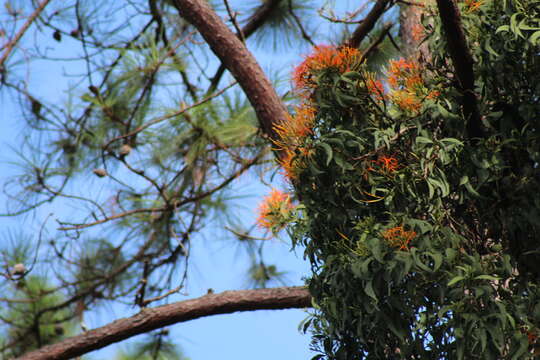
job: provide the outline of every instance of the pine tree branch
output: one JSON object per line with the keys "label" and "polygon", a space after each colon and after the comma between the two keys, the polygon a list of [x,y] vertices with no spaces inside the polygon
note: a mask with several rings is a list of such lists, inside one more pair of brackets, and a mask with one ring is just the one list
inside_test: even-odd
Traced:
{"label": "pine tree branch", "polygon": [[275,91],[271,83],[254,57],[245,46],[213,10],[205,0],[175,0],[174,3],[181,16],[194,25],[212,50],[240,84],[257,115],[263,134],[274,141],[279,138],[273,126],[281,123],[286,119],[287,113],[285,107]]}
{"label": "pine tree branch", "polygon": [[64,340],[56,344],[46,346],[21,356],[17,360],[57,360],[73,358],[140,334],[174,324],[212,315],[227,314],[239,311],[270,310],[311,307],[311,298],[307,289],[303,287],[282,287],[269,289],[228,291],[218,294],[209,294],[198,298],[152,308],[146,308],[134,316],[117,320],[107,325]]}
{"label": "pine tree branch", "polygon": [[362,21],[358,27],[356,28],[351,37],[347,42],[346,45],[350,47],[357,48],[363,40],[369,33],[373,28],[379,19],[384,13],[387,9],[387,5],[393,0],[377,0],[377,1],[372,8],[366,17]]}
{"label": "pine tree branch", "polygon": [[477,98],[474,89],[474,80],[473,59],[467,43],[466,37],[462,25],[459,10],[453,0],[437,0],[439,14],[443,27],[448,45],[448,50],[455,70],[455,74],[462,92],[463,96],[462,102],[464,115],[467,120],[467,131],[469,138],[477,138],[482,137],[481,116],[478,107]]}

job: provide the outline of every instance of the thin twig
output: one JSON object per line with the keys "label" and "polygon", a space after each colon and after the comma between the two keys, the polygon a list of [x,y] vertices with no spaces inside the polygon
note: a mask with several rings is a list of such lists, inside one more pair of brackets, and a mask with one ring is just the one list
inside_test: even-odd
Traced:
{"label": "thin twig", "polygon": [[[279,5],[282,0],[270,0],[265,2],[249,17],[248,21],[242,29],[240,33],[237,33],[237,36],[244,39],[243,42],[254,33],[258,29],[263,25],[270,15],[275,8]],[[226,66],[222,63],[214,75],[211,79],[211,83],[206,93],[209,94],[216,90],[217,87],[226,70]]]}
{"label": "thin twig", "polygon": [[315,46],[315,43],[307,33],[304,28],[299,17],[296,14],[292,6],[292,1],[289,0],[289,12],[292,16],[296,23],[301,33],[303,38],[313,46]]}
{"label": "thin twig", "polygon": [[346,45],[355,48],[359,47],[360,44],[363,40],[373,28],[378,20],[384,13],[387,9],[387,5],[393,6],[392,0],[378,0],[376,4],[372,8],[368,14],[363,20],[361,24],[356,28],[351,37],[347,42]]}
{"label": "thin twig", "polygon": [[131,137],[139,133],[149,127],[161,122],[177,116],[182,114],[188,111],[209,101],[214,98],[219,96],[232,87],[237,83],[232,81],[232,83],[215,93],[202,99],[187,107],[182,107],[181,109],[169,114],[159,117],[140,126],[131,132],[130,133],[118,136],[112,139],[106,144],[103,147],[104,150],[108,148],[112,143],[125,138]]}
{"label": "thin twig", "polygon": [[389,33],[390,29],[392,28],[393,24],[386,24],[378,38],[371,44],[369,46],[362,54],[360,62],[362,63],[369,55],[372,51],[378,47],[378,46],[384,39]]}
{"label": "thin twig", "polygon": [[153,302],[161,300],[175,293],[179,292],[182,287],[183,286],[179,286],[175,288],[171,290],[170,290],[164,294],[154,297],[147,299],[142,300],[141,304],[143,308],[144,307]]}
{"label": "thin twig", "polygon": [[11,41],[6,45],[6,49],[0,59],[0,73],[4,67],[5,62],[11,53],[15,46],[20,40],[24,34],[37,17],[39,16],[46,6],[51,0],[43,0],[36,9],[27,19],[19,31]]}
{"label": "thin twig", "polygon": [[228,0],[223,0],[226,7],[227,12],[229,15],[231,21],[239,37],[242,42],[245,42],[245,39],[244,34],[239,25],[236,19],[237,15],[237,14],[232,11],[229,4]]}

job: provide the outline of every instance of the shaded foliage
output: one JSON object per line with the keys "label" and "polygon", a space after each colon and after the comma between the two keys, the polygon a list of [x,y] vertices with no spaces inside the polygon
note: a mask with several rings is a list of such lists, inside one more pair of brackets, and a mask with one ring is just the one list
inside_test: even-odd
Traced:
{"label": "shaded foliage", "polygon": [[[305,81],[297,82],[306,105],[314,109],[309,128],[292,141],[283,141],[292,155],[286,167],[303,209],[292,232],[297,243],[304,245],[313,270],[309,285],[317,307],[314,317],[305,325],[313,330],[313,346],[329,359],[373,359],[404,358],[440,359],[533,358],[536,351],[536,337],[540,328],[539,247],[540,219],[539,114],[538,1],[518,1],[461,3],[462,23],[473,52],[476,89],[482,118],[483,138],[469,138],[467,123],[475,120],[465,117],[461,105],[462,95],[447,54],[446,42],[436,10],[427,8],[421,35],[426,37],[432,57],[429,62],[417,63],[412,59],[389,62],[384,79],[384,91],[374,84],[374,75],[361,64],[344,68],[333,60],[344,50],[335,49],[335,57],[328,56],[316,65],[303,63],[298,69]],[[354,61],[355,54],[348,54],[348,61]]]}

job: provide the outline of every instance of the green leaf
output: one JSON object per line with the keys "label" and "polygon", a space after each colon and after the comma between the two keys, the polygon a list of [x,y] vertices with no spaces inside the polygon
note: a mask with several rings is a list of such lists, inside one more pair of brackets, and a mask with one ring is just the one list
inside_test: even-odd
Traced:
{"label": "green leaf", "polygon": [[327,157],[326,161],[326,165],[327,167],[330,163],[333,157],[333,151],[329,144],[322,142],[324,143],[320,143],[320,146],[325,150]]}
{"label": "green leaf", "polygon": [[378,299],[373,288],[373,284],[371,280],[369,281],[368,281],[364,287],[364,292],[370,297],[377,303],[378,301]]}
{"label": "green leaf", "polygon": [[471,182],[467,182],[466,184],[465,182],[465,188],[466,188],[468,192],[477,197],[481,197],[481,195],[474,189],[470,183]]}
{"label": "green leaf", "polygon": [[447,286],[451,286],[465,279],[465,277],[463,276],[457,276],[453,278],[447,283]]}
{"label": "green leaf", "polygon": [[535,31],[532,36],[530,36],[529,40],[533,45],[537,45],[540,44],[540,29],[539,31]]}
{"label": "green leaf", "polygon": [[510,29],[509,25],[503,25],[501,26],[497,29],[495,33],[498,34],[496,33],[503,32],[508,32]]}
{"label": "green leaf", "polygon": [[495,276],[487,275],[480,275],[478,276],[477,276],[473,279],[484,280],[497,281],[501,279]]}
{"label": "green leaf", "polygon": [[415,141],[416,141],[417,144],[431,144],[434,142],[430,139],[422,136],[417,136]]}
{"label": "green leaf", "polygon": [[434,264],[433,265],[433,271],[437,271],[440,267],[442,264],[443,260],[443,256],[439,253],[429,253],[429,255],[433,260]]}
{"label": "green leaf", "polygon": [[485,43],[485,47],[487,51],[491,54],[496,57],[498,57],[501,55],[495,51],[492,47],[490,43],[490,39],[488,38]]}

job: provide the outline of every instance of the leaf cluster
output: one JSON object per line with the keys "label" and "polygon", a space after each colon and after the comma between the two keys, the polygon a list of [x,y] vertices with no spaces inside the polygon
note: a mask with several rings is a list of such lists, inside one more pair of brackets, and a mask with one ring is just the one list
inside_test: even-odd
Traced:
{"label": "leaf cluster", "polygon": [[474,11],[464,11],[463,22],[473,53],[484,137],[471,139],[466,130],[467,119],[461,109],[462,95],[453,77],[446,50],[446,41],[437,15],[425,19],[431,33],[427,40],[433,60],[424,67],[424,87],[437,89],[437,96],[425,96],[417,112],[402,111],[386,98],[379,99],[366,89],[366,73],[361,69],[347,73],[337,73],[330,68],[315,79],[317,85],[310,100],[317,109],[314,130],[304,141],[312,150],[293,185],[304,208],[303,216],[291,231],[296,242],[304,245],[313,270],[309,284],[317,309],[310,323],[313,334],[313,348],[329,359],[381,359],[396,358],[449,359],[503,359],[532,358],[536,350],[535,338],[540,326],[540,291],[538,280],[540,217],[539,123],[540,99],[537,37],[534,17],[527,15],[539,9],[536,1],[487,2]]}

